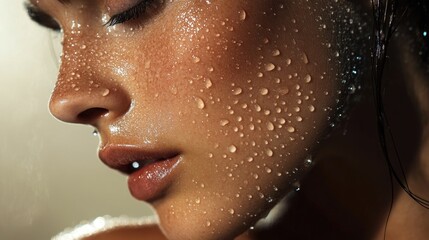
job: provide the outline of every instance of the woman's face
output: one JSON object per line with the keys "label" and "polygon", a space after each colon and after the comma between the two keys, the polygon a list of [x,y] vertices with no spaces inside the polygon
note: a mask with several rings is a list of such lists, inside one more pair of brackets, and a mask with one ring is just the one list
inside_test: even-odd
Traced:
{"label": "woman's face", "polygon": [[93,125],[100,133],[100,158],[107,164],[130,174],[129,189],[137,199],[149,201],[158,212],[162,228],[170,239],[224,239],[233,237],[251,226],[294,186],[311,163],[310,156],[312,149],[335,121],[345,98],[357,88],[362,54],[357,44],[363,39],[364,25],[354,3],[349,1],[327,0],[151,0],[147,1],[129,0],[72,0],[68,1],[36,0],[32,3],[53,17],[61,26],[64,34],[62,62],[57,83],[50,102],[50,110],[60,120]]}

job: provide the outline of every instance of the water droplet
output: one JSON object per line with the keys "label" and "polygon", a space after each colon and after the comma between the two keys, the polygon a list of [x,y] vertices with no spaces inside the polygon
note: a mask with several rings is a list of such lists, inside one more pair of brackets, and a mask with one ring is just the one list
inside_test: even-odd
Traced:
{"label": "water droplet", "polygon": [[266,88],[262,88],[261,90],[260,88],[260,94],[264,96],[268,94],[269,92],[270,91]]}
{"label": "water droplet", "polygon": [[177,87],[175,85],[171,85],[170,88],[170,92],[174,95],[176,95],[178,91]]}
{"label": "water droplet", "polygon": [[267,63],[265,66],[265,70],[268,71],[273,71],[275,69],[275,65],[272,63]]}
{"label": "water droplet", "polygon": [[302,58],[303,62],[306,64],[310,63],[309,62],[309,61],[308,57],[306,53],[303,53]]}
{"label": "water droplet", "polygon": [[102,96],[105,97],[109,95],[110,94],[110,90],[109,89],[105,89],[102,93]]}
{"label": "water droplet", "polygon": [[240,88],[235,88],[233,91],[233,95],[237,95],[236,96],[241,94],[243,90]]}
{"label": "water droplet", "polygon": [[272,56],[274,56],[275,57],[280,55],[281,54],[280,50],[276,49],[272,51]]}
{"label": "water droplet", "polygon": [[268,122],[267,124],[267,128],[269,131],[273,131],[275,127],[273,123],[272,122]]}
{"label": "water droplet", "polygon": [[290,133],[294,133],[296,130],[294,127],[290,126],[288,128],[287,126],[287,131]]}
{"label": "water droplet", "polygon": [[266,166],[265,170],[267,173],[271,173],[272,171],[272,169],[267,167]]}
{"label": "water droplet", "polygon": [[274,153],[271,149],[267,148],[269,149],[265,149],[267,150],[265,151],[267,156],[272,157]]}
{"label": "water droplet", "polygon": [[200,204],[201,202],[200,198],[197,198],[195,201],[196,204]]}
{"label": "water droplet", "polygon": [[307,74],[304,78],[305,83],[309,83],[313,80],[312,79],[311,75]]}
{"label": "water droplet", "polygon": [[312,105],[311,105],[308,107],[310,112],[314,112],[315,111],[315,107]]}
{"label": "water droplet", "polygon": [[254,158],[252,157],[248,157],[247,160],[249,162],[253,162],[254,160]]}
{"label": "water droplet", "polygon": [[258,179],[259,177],[259,175],[255,173],[256,174],[253,174],[254,179]]}
{"label": "water droplet", "polygon": [[205,82],[205,86],[207,89],[211,88],[213,84],[212,83],[211,79],[206,79]]}
{"label": "water droplet", "polygon": [[197,107],[200,109],[204,109],[205,107],[205,103],[201,98],[197,97],[195,97],[195,100],[197,104]]}
{"label": "water droplet", "polygon": [[207,221],[206,224],[207,227],[211,226],[211,222],[209,221]]}
{"label": "water droplet", "polygon": [[99,134],[98,130],[94,129],[94,131],[92,133],[93,136],[98,136]]}
{"label": "water droplet", "polygon": [[241,10],[239,13],[239,17],[241,21],[243,21],[247,18],[247,14],[245,10]]}
{"label": "water droplet", "polygon": [[234,209],[229,209],[228,211],[232,216],[235,212]]}
{"label": "water droplet", "polygon": [[81,48],[83,50],[84,50],[88,47],[85,45],[81,45],[80,49]]}
{"label": "water droplet", "polygon": [[202,60],[200,58],[196,56],[192,56],[192,60],[194,63],[198,63]]}
{"label": "water droplet", "polygon": [[291,65],[292,61],[289,57],[287,60],[286,58],[286,65],[289,65],[287,66]]}
{"label": "water droplet", "polygon": [[296,119],[298,122],[302,122],[303,120],[304,119],[300,116],[297,116]]}
{"label": "water droplet", "polygon": [[235,153],[237,151],[237,147],[234,145],[232,145],[228,147],[228,151],[232,153]]}
{"label": "water droplet", "polygon": [[220,125],[223,126],[225,126],[229,124],[229,120],[224,119],[220,121]]}

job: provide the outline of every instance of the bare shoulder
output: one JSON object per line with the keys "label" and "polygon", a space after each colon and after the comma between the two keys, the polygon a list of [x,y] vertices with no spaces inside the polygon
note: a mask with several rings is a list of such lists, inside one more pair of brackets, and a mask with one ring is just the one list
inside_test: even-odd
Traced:
{"label": "bare shoulder", "polygon": [[104,217],[98,217],[92,221],[85,221],[78,225],[72,228],[69,228],[60,233],[51,239],[54,240],[75,239],[92,240],[121,240],[125,239],[130,240],[138,239],[140,240],[145,239],[162,240],[166,239],[158,225],[158,219],[154,216],[149,216],[136,218],[124,216],[120,217],[102,216]]}
{"label": "bare shoulder", "polygon": [[119,227],[95,234],[89,237],[84,238],[84,240],[124,240],[122,239],[132,240],[136,239],[140,240],[144,239],[157,240],[164,240],[166,239],[158,225],[154,224],[138,226],[129,226]]}

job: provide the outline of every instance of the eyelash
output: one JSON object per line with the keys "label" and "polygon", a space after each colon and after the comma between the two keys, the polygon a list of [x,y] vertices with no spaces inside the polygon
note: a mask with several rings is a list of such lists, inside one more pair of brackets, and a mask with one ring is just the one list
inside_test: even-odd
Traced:
{"label": "eyelash", "polygon": [[109,21],[104,25],[110,27],[115,25],[118,24],[124,23],[131,20],[139,18],[139,17],[147,11],[147,8],[156,0],[141,0],[139,3],[127,10],[121,13],[115,15],[110,18]]}

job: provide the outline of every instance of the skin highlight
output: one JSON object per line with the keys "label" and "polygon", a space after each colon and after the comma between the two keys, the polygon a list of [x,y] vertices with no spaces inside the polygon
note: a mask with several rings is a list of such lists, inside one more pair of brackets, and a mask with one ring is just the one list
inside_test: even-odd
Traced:
{"label": "skin highlight", "polygon": [[[319,144],[343,110],[342,106],[358,89],[365,67],[349,57],[369,58],[362,45],[366,36],[365,12],[353,1],[338,2],[328,1],[168,1],[148,11],[146,16],[106,28],[108,17],[128,5],[107,1],[73,1],[63,4],[50,0],[39,0],[35,5],[49,14],[61,24],[64,34],[62,62],[57,83],[49,106],[54,116],[63,121],[93,125],[99,132],[101,140],[100,149],[113,145],[130,145],[155,151],[180,153],[180,161],[162,195],[150,200],[159,215],[162,232],[169,239],[232,239],[245,231],[268,212],[288,192],[292,190],[310,168],[307,163],[315,149],[320,148],[329,151],[338,147],[334,132],[330,147]],[[318,159],[333,158],[321,150]],[[345,151],[338,159],[349,158],[350,151]],[[355,76],[350,69],[359,71]],[[309,192],[315,186],[309,185]]]}

